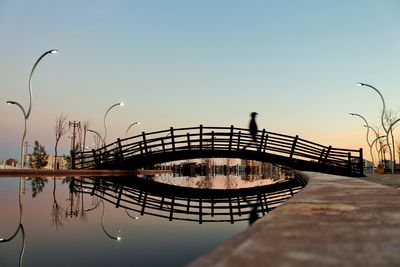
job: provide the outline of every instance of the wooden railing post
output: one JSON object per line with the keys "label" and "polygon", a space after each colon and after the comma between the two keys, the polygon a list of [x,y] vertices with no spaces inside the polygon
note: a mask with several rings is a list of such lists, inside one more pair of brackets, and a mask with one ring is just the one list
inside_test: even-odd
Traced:
{"label": "wooden railing post", "polygon": [[263,128],[260,144],[258,150],[259,151],[261,152],[262,151],[262,147],[263,145],[264,139],[266,132],[265,128],[264,130]]}
{"label": "wooden railing post", "polygon": [[141,154],[143,154],[143,151],[142,142],[139,142],[140,155]]}
{"label": "wooden railing post", "polygon": [[263,152],[265,153],[267,145],[268,138],[268,134],[266,134],[263,146]]}
{"label": "wooden railing post", "polygon": [[325,152],[325,148],[323,148],[320,154],[318,161],[318,163],[321,163],[323,158],[323,156]]}
{"label": "wooden railing post", "polygon": [[96,166],[97,168],[99,166],[99,162],[98,158],[96,154],[96,150],[92,149],[93,158]]}
{"label": "wooden railing post", "polygon": [[203,125],[200,125],[199,131],[200,131],[199,135],[200,133],[199,139],[200,137],[200,144],[199,147],[200,145],[199,149],[202,150],[202,146],[203,136]]}
{"label": "wooden railing post", "polygon": [[76,168],[76,162],[75,164],[76,158],[76,156],[74,151],[72,149],[71,151],[71,168],[74,169]]}
{"label": "wooden railing post", "polygon": [[173,127],[170,127],[170,131],[171,141],[173,151],[175,152],[175,144],[174,135],[174,131]]}
{"label": "wooden railing post", "polygon": [[214,131],[212,131],[212,141],[211,139],[212,145],[212,150],[214,150]]}
{"label": "wooden railing post", "polygon": [[298,139],[298,135],[296,135],[293,142],[290,154],[290,158],[293,158],[294,150],[295,152],[295,147],[297,143]]}
{"label": "wooden railing post", "polygon": [[332,146],[330,145],[327,150],[324,158],[324,164],[327,159],[332,148]]}
{"label": "wooden railing post", "polygon": [[190,138],[190,134],[188,132],[187,134],[187,138],[188,146],[188,150],[191,150]]}
{"label": "wooden railing post", "polygon": [[351,154],[352,153],[348,152],[348,169],[351,174],[352,170],[352,165],[351,158]]}
{"label": "wooden railing post", "polygon": [[163,152],[165,152],[165,148],[164,137],[162,137],[161,140]]}
{"label": "wooden railing post", "polygon": [[142,134],[144,147],[145,153],[148,154],[148,151],[146,138],[146,134],[143,130]]}
{"label": "wooden railing post", "polygon": [[363,154],[363,150],[361,147],[359,150],[359,167],[360,175],[363,176],[364,174],[364,165]]}
{"label": "wooden railing post", "polygon": [[233,134],[234,126],[232,125],[231,124],[230,133],[229,146],[229,150],[230,152],[232,148],[232,144]]}
{"label": "wooden railing post", "polygon": [[238,135],[237,149],[239,152],[240,148],[240,144],[241,134],[241,130],[240,132],[239,130]]}
{"label": "wooden railing post", "polygon": [[117,138],[118,149],[119,155],[118,153],[118,158],[122,160],[124,158],[123,153],[121,142],[120,138]]}

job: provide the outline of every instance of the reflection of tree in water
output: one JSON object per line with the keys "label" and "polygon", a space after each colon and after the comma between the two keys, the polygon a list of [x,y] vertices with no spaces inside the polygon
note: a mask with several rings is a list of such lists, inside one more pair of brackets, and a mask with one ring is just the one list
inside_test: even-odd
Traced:
{"label": "reflection of tree in water", "polygon": [[63,227],[63,222],[64,218],[62,214],[64,213],[64,209],[59,205],[56,199],[56,180],[57,179],[53,178],[53,204],[51,212],[52,221],[52,225],[56,226],[56,229],[58,229],[61,227]]}
{"label": "reflection of tree in water", "polygon": [[77,206],[78,210],[80,205],[81,206],[78,215],[79,215],[79,219],[83,222],[87,222],[87,214],[84,208],[84,196],[82,191],[79,195],[78,193]]}
{"label": "reflection of tree in water", "polygon": [[29,178],[27,179],[31,181],[32,193],[32,197],[35,198],[36,196],[42,192],[47,182],[48,182],[47,179],[38,177],[34,177],[36,178]]}
{"label": "reflection of tree in water", "polygon": [[194,181],[194,177],[189,176],[187,177],[186,178],[185,176],[184,181],[183,185],[187,187],[193,187],[197,184]]}
{"label": "reflection of tree in water", "polygon": [[236,178],[230,175],[229,176],[229,171],[228,174],[223,178],[225,179],[224,184],[226,189],[232,189],[237,188],[238,184],[238,182]]}
{"label": "reflection of tree in water", "polygon": [[207,175],[203,177],[198,181],[197,180],[196,185],[200,188],[211,189],[213,185],[213,177],[211,175]]}

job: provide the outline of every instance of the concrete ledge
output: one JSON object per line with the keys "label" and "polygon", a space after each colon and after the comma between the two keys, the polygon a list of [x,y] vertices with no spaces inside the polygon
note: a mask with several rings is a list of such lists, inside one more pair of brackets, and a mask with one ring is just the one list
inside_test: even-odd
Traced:
{"label": "concrete ledge", "polygon": [[302,174],[309,178],[308,185],[287,202],[262,218],[245,231],[235,236],[231,240],[190,264],[192,266],[308,266],[400,266],[400,190],[354,178],[316,173],[306,172]]}

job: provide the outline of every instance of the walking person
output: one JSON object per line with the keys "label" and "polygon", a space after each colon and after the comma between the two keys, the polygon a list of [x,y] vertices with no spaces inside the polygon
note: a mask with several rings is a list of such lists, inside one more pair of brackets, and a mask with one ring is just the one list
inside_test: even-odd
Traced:
{"label": "walking person", "polygon": [[[251,135],[252,139],[252,142],[256,143],[257,141],[257,137],[258,129],[257,124],[255,118],[256,120],[256,116],[259,113],[253,112],[250,114],[251,118],[249,125],[249,131]],[[244,146],[243,149],[244,151],[250,144],[251,146],[251,143]]]}
{"label": "walking person", "polygon": [[249,129],[250,133],[252,136],[254,142],[258,141],[257,140],[257,137],[258,129],[256,121],[255,120],[257,114],[258,116],[258,113],[254,112],[252,112],[251,115],[251,119],[249,125]]}

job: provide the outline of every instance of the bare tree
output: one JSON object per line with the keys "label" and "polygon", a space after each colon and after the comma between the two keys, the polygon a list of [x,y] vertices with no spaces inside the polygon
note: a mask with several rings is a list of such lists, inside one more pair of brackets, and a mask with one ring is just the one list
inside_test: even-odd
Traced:
{"label": "bare tree", "polygon": [[[394,127],[389,127],[394,123],[396,123],[398,113],[392,110],[386,110],[385,114],[385,118],[384,118],[386,123],[390,129],[390,133],[387,133],[387,134],[391,136],[387,136],[388,144],[389,148],[389,152],[391,152],[390,158],[391,158],[393,162],[390,163],[394,166],[396,161],[396,159],[395,161],[396,153],[396,148],[395,141],[393,133]],[[390,144],[389,137],[391,138],[392,145],[390,147]]]}
{"label": "bare tree", "polygon": [[55,147],[55,154],[54,165],[54,169],[58,169],[57,162],[57,154],[58,144],[62,136],[66,134],[68,130],[67,125],[67,116],[66,116],[61,113],[56,119],[56,124],[54,129],[55,131],[56,140]]}

